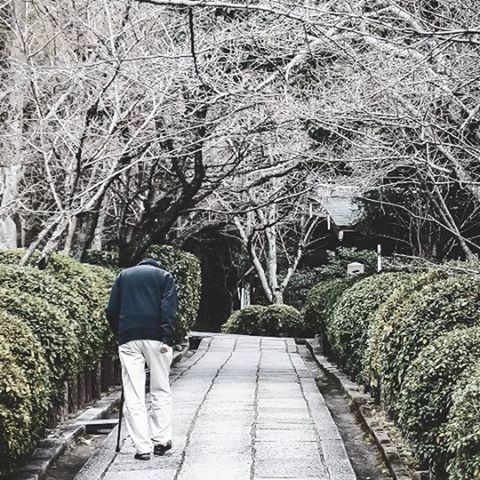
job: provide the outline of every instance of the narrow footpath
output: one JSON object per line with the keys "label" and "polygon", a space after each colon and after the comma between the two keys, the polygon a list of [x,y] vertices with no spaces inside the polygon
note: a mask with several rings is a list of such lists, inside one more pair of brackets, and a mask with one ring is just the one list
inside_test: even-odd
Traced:
{"label": "narrow footpath", "polygon": [[185,362],[173,378],[174,422],[173,449],[163,457],[153,457],[150,461],[144,462],[133,460],[134,450],[128,437],[124,440],[121,452],[114,455],[114,435],[108,440],[103,448],[77,475],[76,480],[252,480],[260,479],[331,480],[352,480],[356,478],[337,428],[309,370],[298,353],[294,340],[288,339],[221,335],[214,337],[190,359]]}

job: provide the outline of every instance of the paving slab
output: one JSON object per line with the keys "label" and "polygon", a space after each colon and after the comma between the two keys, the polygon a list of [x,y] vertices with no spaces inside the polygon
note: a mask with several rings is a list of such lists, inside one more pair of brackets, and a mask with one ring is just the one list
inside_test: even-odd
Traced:
{"label": "paving slab", "polygon": [[290,339],[225,335],[214,335],[207,347],[203,345],[195,356],[185,361],[184,371],[176,374],[172,385],[174,409],[173,449],[164,456],[145,462],[133,460],[135,451],[130,439],[126,437],[119,454],[112,453],[113,441],[108,439],[103,449],[110,452],[110,461],[99,461],[98,472],[90,465],[87,476],[79,474],[76,480],[204,480],[211,478],[226,480],[352,480],[356,478],[337,428],[307,367],[299,355],[294,341]]}

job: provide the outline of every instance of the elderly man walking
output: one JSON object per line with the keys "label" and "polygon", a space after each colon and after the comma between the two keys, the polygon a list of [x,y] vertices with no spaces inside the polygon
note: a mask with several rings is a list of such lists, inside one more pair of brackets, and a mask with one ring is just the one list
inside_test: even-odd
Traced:
{"label": "elderly man walking", "polygon": [[[162,455],[172,447],[172,402],[169,375],[172,358],[177,306],[176,288],[172,275],[162,268],[161,263],[153,259],[145,259],[135,266],[124,270],[119,274],[112,288],[106,312],[109,323],[119,345],[119,355],[122,367],[122,378],[125,402],[125,413],[127,428],[136,450],[135,458],[139,460],[149,460],[152,452],[156,455]],[[145,370],[145,362],[150,370],[151,415],[148,415],[145,394],[146,375]]]}

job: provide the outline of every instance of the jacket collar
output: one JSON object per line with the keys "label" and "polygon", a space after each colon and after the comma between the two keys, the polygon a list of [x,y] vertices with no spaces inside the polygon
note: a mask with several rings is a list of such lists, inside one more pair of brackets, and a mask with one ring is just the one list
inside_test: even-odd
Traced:
{"label": "jacket collar", "polygon": [[153,266],[159,268],[163,268],[163,266],[161,262],[152,258],[147,258],[138,263],[138,266],[143,265],[148,265]]}

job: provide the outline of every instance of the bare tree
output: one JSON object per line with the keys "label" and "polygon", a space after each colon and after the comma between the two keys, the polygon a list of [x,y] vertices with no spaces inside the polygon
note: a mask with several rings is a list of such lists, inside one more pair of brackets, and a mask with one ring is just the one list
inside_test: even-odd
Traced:
{"label": "bare tree", "polygon": [[[230,202],[228,194],[232,188],[237,199],[229,205],[242,210],[239,193],[257,189],[301,166],[315,176],[317,183],[352,183],[364,191],[393,186],[388,182],[403,171],[405,183],[418,189],[420,211],[399,204],[397,210],[419,219],[408,226],[408,237],[415,237],[415,224],[435,225],[448,239],[449,249],[457,248],[471,259],[479,250],[474,218],[480,202],[478,78],[479,6],[472,0],[463,0],[452,6],[447,0],[437,0],[435,10],[428,2],[352,1],[227,3],[219,1],[163,0],[120,1],[80,0],[28,2],[19,23],[12,14],[17,4],[12,0],[2,10],[2,25],[8,47],[17,49],[2,70],[6,75],[1,92],[15,108],[3,108],[2,157],[17,159],[7,168],[2,206],[4,218],[16,215],[29,248],[23,262],[39,247],[42,251],[39,261],[47,261],[51,252],[60,249],[80,259],[96,238],[110,248],[119,248],[122,265],[138,260],[153,242],[166,241],[181,221],[184,229],[207,217],[200,212],[215,209],[215,194]],[[473,205],[466,216],[460,214],[452,193],[458,188]],[[279,139],[274,165],[259,151],[272,143],[268,137]],[[17,189],[17,171],[23,172]]]}

